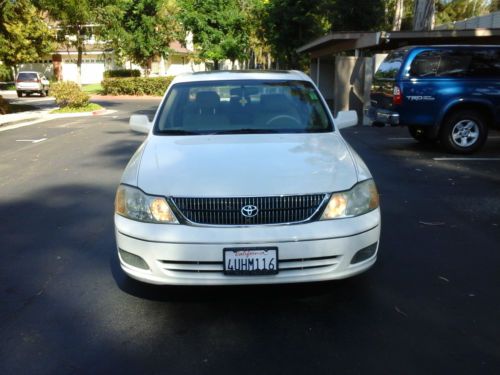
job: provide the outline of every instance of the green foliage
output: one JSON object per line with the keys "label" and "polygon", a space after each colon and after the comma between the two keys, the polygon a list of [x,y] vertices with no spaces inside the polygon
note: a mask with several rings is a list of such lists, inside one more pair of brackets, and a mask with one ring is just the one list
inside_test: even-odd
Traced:
{"label": "green foliage", "polygon": [[134,1],[120,0],[107,5],[98,19],[104,26],[102,30],[102,37],[110,41],[111,47],[120,55],[125,55],[133,61],[143,67],[148,68],[154,56],[167,56],[169,51],[169,42],[176,38],[180,28],[176,18],[177,7],[174,0],[138,0]]}
{"label": "green foliage", "polygon": [[165,92],[172,81],[173,77],[170,76],[166,77],[144,77],[122,78],[107,78],[102,81],[103,92],[107,95],[149,95],[162,96]]}
{"label": "green foliage", "polygon": [[12,70],[4,64],[1,64],[0,62],[0,81],[6,82],[10,82],[13,81],[14,78],[13,77]]}
{"label": "green foliage", "polygon": [[104,78],[117,78],[134,77],[138,77],[142,76],[140,70],[136,69],[117,69],[115,70],[108,70],[104,72]]}
{"label": "green foliage", "polygon": [[271,47],[273,55],[278,59],[280,68],[287,68],[300,69],[305,67],[309,60],[308,56],[297,54],[296,49],[301,46],[320,36],[324,35],[330,28],[330,24],[327,11],[330,2],[322,0],[312,2],[305,0],[274,0],[267,3],[263,8],[261,17],[263,24],[263,35]]}
{"label": "green foliage", "polygon": [[39,12],[29,0],[0,0],[0,60],[7,66],[13,67],[22,62],[32,62],[52,52],[54,47],[52,31],[48,28],[47,24],[43,21]]}
{"label": "green foliage", "polygon": [[179,0],[181,10],[179,14],[180,21],[186,30],[192,32],[194,45],[199,49],[201,59],[212,60],[217,70],[219,61],[225,59],[229,59],[234,62],[237,59],[243,59],[248,56],[250,41],[249,35],[251,34],[251,15],[257,5],[257,0],[240,1],[228,0]]}
{"label": "green foliage", "polygon": [[385,0],[337,0],[333,2],[327,1],[325,7],[325,13],[328,14],[329,20],[332,26],[332,30],[337,31],[372,31],[379,30],[384,26],[385,5]]}
{"label": "green foliage", "polygon": [[89,95],[83,92],[82,91],[77,83],[68,81],[58,82],[51,85],[50,90],[50,95],[55,97],[56,104],[62,108],[67,107],[77,108],[81,107],[85,107],[89,102]]}
{"label": "green foliage", "polygon": [[472,1],[468,0],[451,0],[446,1],[442,0],[440,1],[436,1],[436,25],[450,22],[463,20],[469,18],[482,15],[487,13],[491,4],[491,1],[481,0],[476,0]]}

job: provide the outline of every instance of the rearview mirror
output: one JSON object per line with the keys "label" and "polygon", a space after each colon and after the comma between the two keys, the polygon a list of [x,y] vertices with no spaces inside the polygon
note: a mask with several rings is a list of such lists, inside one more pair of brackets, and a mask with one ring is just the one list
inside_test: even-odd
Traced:
{"label": "rearview mirror", "polygon": [[342,129],[350,127],[357,125],[358,121],[357,111],[351,110],[349,111],[339,111],[336,118],[334,119],[335,125],[336,125],[338,129]]}
{"label": "rearview mirror", "polygon": [[145,115],[132,115],[130,118],[129,122],[130,128],[134,131],[141,133],[149,133],[150,129],[151,129],[152,125],[149,121],[148,117]]}

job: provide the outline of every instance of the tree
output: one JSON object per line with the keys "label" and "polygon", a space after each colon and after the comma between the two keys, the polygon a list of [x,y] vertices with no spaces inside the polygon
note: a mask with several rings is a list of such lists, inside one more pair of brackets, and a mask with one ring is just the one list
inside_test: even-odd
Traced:
{"label": "tree", "polygon": [[167,57],[169,50],[169,43],[180,34],[180,26],[177,20],[178,7],[174,0],[122,0],[106,6],[98,19],[103,25],[101,37],[108,40],[118,55],[124,55],[146,69],[148,73],[153,58],[157,56]]}
{"label": "tree", "polygon": [[305,67],[308,62],[308,56],[298,56],[296,49],[315,38],[325,34],[331,28],[327,15],[324,1],[316,1],[312,2],[305,0],[276,0],[265,3],[261,18],[263,23],[264,37],[271,48],[273,56],[277,59],[280,68],[300,69]]}
{"label": "tree", "polygon": [[451,0],[445,1],[441,0],[436,3],[436,23],[440,24],[463,20],[469,18],[482,15],[487,13],[493,3],[485,0]]}
{"label": "tree", "polygon": [[53,37],[53,33],[42,19],[40,13],[32,3],[28,0],[0,0],[0,7],[2,10],[0,13],[0,60],[7,66],[13,68],[17,74],[17,65],[24,62],[32,62],[40,59],[50,53],[54,49]]}
{"label": "tree", "polygon": [[245,59],[249,50],[250,21],[245,11],[246,7],[253,5],[251,0],[181,0],[179,18],[185,30],[193,34],[193,41],[195,45],[199,50],[201,58],[205,60],[213,60],[215,70],[219,70],[219,61],[225,59],[230,59],[234,63],[236,59]]}
{"label": "tree", "polygon": [[396,0],[395,3],[395,12],[392,25],[392,29],[393,31],[397,31],[401,30],[401,28],[404,12],[404,0]]}
{"label": "tree", "polygon": [[428,30],[432,30],[434,26],[435,18],[435,0],[415,0],[414,11],[413,26],[413,30],[418,31]]}
{"label": "tree", "polygon": [[325,1],[326,13],[332,26],[332,30],[337,31],[363,31],[380,30],[384,24],[384,15],[385,11],[384,0],[337,0],[333,1]]}
{"label": "tree", "polygon": [[85,42],[96,30],[91,26],[95,24],[96,16],[102,8],[104,1],[96,0],[38,0],[37,3],[40,8],[47,11],[58,29],[58,41],[64,43],[69,47],[72,46],[76,48],[77,52],[77,76],[78,84],[81,84],[81,68],[83,53],[85,49]]}

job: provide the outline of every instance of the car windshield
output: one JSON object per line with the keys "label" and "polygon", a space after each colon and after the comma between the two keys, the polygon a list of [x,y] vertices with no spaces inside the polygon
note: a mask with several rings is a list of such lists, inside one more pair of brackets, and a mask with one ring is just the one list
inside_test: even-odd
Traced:
{"label": "car windshield", "polygon": [[155,134],[170,135],[279,133],[296,133],[329,132],[333,129],[324,106],[316,90],[310,83],[302,81],[250,80],[231,80],[229,81],[214,81],[179,83],[172,87],[163,105],[155,125]]}
{"label": "car windshield", "polygon": [[36,73],[20,72],[18,76],[18,80],[24,80],[28,81],[37,80],[38,78]]}

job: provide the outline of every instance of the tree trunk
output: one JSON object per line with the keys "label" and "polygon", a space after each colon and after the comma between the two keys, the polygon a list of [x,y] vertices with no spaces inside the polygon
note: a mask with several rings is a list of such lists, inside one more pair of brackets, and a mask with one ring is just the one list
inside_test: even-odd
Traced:
{"label": "tree trunk", "polygon": [[395,7],[396,5],[395,11],[392,28],[392,31],[400,31],[404,12],[404,0],[396,0],[396,2]]}
{"label": "tree trunk", "polygon": [[81,76],[81,67],[82,63],[83,49],[81,44],[79,41],[77,49],[78,53],[77,62],[77,82],[80,87],[82,83]]}
{"label": "tree trunk", "polygon": [[413,31],[423,31],[432,30],[434,26],[435,6],[435,0],[415,0],[414,12],[413,27]]}
{"label": "tree trunk", "polygon": [[214,70],[220,70],[219,63],[219,62],[216,58],[214,61]]}
{"label": "tree trunk", "polygon": [[77,58],[77,84],[81,87],[82,80],[81,79],[81,69],[83,53],[83,39],[82,30],[81,26],[78,26],[77,29],[76,36]]}

